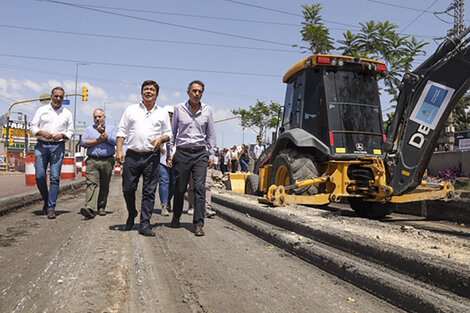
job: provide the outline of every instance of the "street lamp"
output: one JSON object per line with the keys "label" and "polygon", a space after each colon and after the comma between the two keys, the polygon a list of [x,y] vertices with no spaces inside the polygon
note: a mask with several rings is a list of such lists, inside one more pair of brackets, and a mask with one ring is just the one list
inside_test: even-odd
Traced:
{"label": "street lamp", "polygon": [[[76,109],[77,97],[78,89],[77,91],[78,79],[78,71],[79,65],[88,65],[91,63],[87,62],[77,62],[76,65],[75,85],[74,107],[73,114],[73,120],[74,126],[75,128],[76,116]],[[72,135],[72,146],[73,158],[75,155],[75,135]]]}

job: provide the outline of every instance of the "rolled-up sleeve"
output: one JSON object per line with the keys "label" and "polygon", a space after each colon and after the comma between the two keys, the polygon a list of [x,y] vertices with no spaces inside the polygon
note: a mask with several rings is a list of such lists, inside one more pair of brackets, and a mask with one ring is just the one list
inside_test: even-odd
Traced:
{"label": "rolled-up sleeve", "polygon": [[128,120],[127,116],[128,112],[128,109],[126,109],[122,117],[118,127],[117,134],[116,136],[126,138],[128,133]]}
{"label": "rolled-up sleeve", "polygon": [[90,139],[94,139],[92,138],[90,138],[90,127],[87,127],[84,132],[81,139],[81,146],[86,148],[87,147],[86,145],[86,141]]}
{"label": "rolled-up sleeve", "polygon": [[215,155],[215,149],[217,140],[216,138],[216,134],[214,121],[213,116],[212,110],[209,106],[208,123],[206,133],[206,138],[207,144],[209,148],[210,155],[213,156]]}
{"label": "rolled-up sleeve", "polygon": [[35,135],[40,131],[39,126],[40,115],[41,113],[39,108],[35,113],[35,114],[31,123],[31,125],[30,129],[33,134],[33,135],[37,136]]}
{"label": "rolled-up sleeve", "polygon": [[163,121],[162,132],[162,137],[166,135],[169,137],[171,143],[172,133],[172,128],[171,123],[169,117],[169,115],[165,113],[164,122]]}
{"label": "rolled-up sleeve", "polygon": [[73,117],[71,113],[68,114],[67,125],[67,129],[64,134],[68,138],[66,139],[71,139],[74,132],[74,130]]}
{"label": "rolled-up sleeve", "polygon": [[117,136],[117,129],[114,127],[113,126],[108,134],[108,137],[107,142],[114,146],[115,144],[116,146]]}

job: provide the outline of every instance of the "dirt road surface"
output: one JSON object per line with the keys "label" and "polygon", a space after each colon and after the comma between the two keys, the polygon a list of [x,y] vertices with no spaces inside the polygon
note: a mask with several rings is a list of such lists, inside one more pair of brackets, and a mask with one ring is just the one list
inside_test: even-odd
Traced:
{"label": "dirt road surface", "polygon": [[152,220],[157,237],[143,237],[135,230],[127,232],[123,230],[127,214],[121,192],[120,177],[113,177],[106,217],[97,216],[94,220],[85,220],[78,212],[83,203],[84,191],[80,190],[75,194],[62,195],[58,201],[57,220],[48,220],[40,214],[40,204],[0,217],[0,312],[7,312],[374,312],[402,312],[387,303],[333,276],[328,274],[280,249],[219,218],[206,220],[206,237],[194,237],[191,216],[183,215],[181,228],[173,229],[169,227],[170,218],[154,214]]}

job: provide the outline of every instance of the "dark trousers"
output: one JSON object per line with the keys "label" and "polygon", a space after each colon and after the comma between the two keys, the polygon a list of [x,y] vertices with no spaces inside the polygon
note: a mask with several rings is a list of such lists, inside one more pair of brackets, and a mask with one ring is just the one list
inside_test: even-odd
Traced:
{"label": "dark trousers", "polygon": [[193,152],[177,150],[173,158],[173,164],[176,180],[175,193],[173,203],[174,217],[179,219],[182,213],[184,200],[184,195],[187,189],[190,176],[191,173],[193,178],[194,194],[195,198],[194,207],[193,224],[199,226],[204,226],[205,208],[205,183],[209,157],[209,153],[205,150],[197,152]]}
{"label": "dark trousers", "polygon": [[238,161],[236,160],[231,160],[232,169],[231,172],[233,173],[237,172],[238,168]]}
{"label": "dark trousers", "polygon": [[154,207],[155,197],[158,180],[158,173],[160,161],[160,153],[151,153],[144,155],[139,154],[131,150],[127,150],[125,160],[123,167],[122,180],[122,185],[123,193],[129,215],[137,216],[135,193],[136,192],[140,176],[143,178],[140,224],[140,228],[145,228],[150,226],[150,220],[152,215],[152,211]]}

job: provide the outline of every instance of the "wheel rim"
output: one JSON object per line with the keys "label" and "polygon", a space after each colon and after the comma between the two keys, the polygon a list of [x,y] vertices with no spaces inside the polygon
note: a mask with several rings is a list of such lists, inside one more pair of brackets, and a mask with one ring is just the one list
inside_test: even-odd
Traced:
{"label": "wheel rim", "polygon": [[276,173],[275,184],[277,185],[281,185],[286,186],[290,184],[290,177],[288,169],[284,166],[280,166],[277,171]]}

